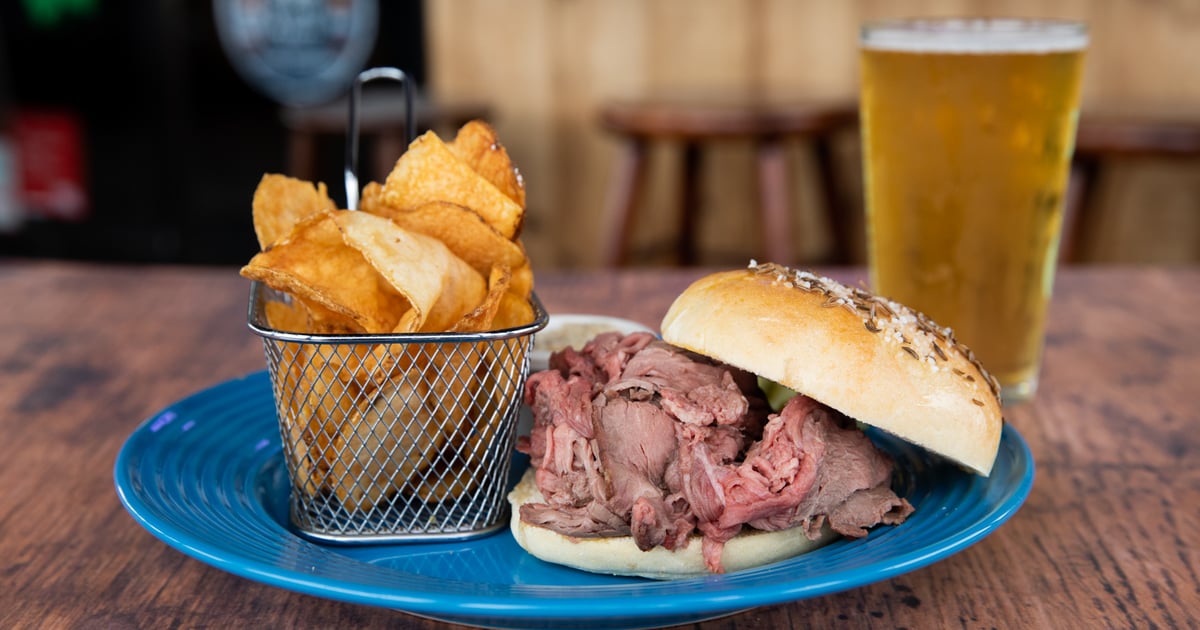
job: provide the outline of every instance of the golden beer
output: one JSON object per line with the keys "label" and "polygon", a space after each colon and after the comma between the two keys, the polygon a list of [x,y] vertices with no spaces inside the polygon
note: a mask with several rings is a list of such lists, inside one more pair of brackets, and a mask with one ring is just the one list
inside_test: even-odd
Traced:
{"label": "golden beer", "polygon": [[869,253],[871,280],[877,292],[925,312],[941,325],[950,325],[1001,383],[1006,403],[1033,394],[1042,352],[1045,313],[1052,286],[1077,117],[1086,33],[1082,25],[1058,22],[958,20],[882,24],[864,29],[861,53],[861,102]]}

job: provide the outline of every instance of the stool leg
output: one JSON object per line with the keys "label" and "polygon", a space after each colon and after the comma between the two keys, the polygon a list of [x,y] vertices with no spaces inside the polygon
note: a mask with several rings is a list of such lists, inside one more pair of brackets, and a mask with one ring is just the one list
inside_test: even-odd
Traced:
{"label": "stool leg", "polygon": [[315,167],[315,139],[311,133],[300,131],[292,131],[289,136],[288,167],[290,175],[295,178],[310,181],[314,179]]}
{"label": "stool leg", "polygon": [[700,199],[700,151],[696,144],[687,141],[683,148],[683,171],[679,213],[680,229],[677,242],[677,252],[679,263],[685,266],[695,265],[697,261],[697,247],[696,243],[697,221]]}
{"label": "stool leg", "polygon": [[1097,161],[1077,156],[1072,165],[1063,211],[1058,260],[1060,264],[1076,263],[1081,261],[1080,246],[1086,236],[1089,210],[1094,203],[1095,190],[1099,177],[1099,165]]}
{"label": "stool leg", "polygon": [[787,188],[788,183],[786,158],[782,141],[776,138],[771,138],[760,143],[757,149],[757,157],[759,176],[758,180],[763,237],[763,250],[767,261],[790,265],[793,261],[789,199]]}
{"label": "stool leg", "polygon": [[830,138],[820,137],[813,142],[813,151],[817,166],[821,198],[825,206],[829,228],[833,242],[834,251],[827,257],[827,262],[833,264],[847,264],[851,260],[852,247],[849,220],[846,209],[842,204],[838,192],[836,171]]}
{"label": "stool leg", "polygon": [[632,214],[640,195],[644,179],[646,143],[640,139],[631,139],[624,144],[613,175],[604,209],[606,235],[601,254],[602,264],[607,267],[616,267],[625,265],[627,261]]}
{"label": "stool leg", "polygon": [[[373,153],[373,168],[372,179],[381,183],[384,181],[406,149],[400,137],[394,134],[385,133],[377,137]],[[365,184],[367,180],[360,175],[360,184]]]}

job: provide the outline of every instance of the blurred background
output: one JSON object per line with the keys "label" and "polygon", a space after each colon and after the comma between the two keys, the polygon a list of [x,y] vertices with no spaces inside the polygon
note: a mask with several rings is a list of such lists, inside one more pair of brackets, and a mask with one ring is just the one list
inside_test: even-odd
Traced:
{"label": "blurred background", "polygon": [[[240,265],[257,250],[249,214],[251,195],[263,172],[281,172],[327,182],[335,199],[342,203],[344,89],[358,68],[379,65],[400,66],[416,80],[425,124],[450,135],[459,118],[480,114],[492,122],[527,182],[528,216],[523,238],[536,268],[593,267],[605,264],[606,216],[621,154],[621,137],[601,124],[601,113],[612,103],[664,101],[770,110],[776,108],[852,109],[857,91],[857,29],[863,20],[916,15],[1012,15],[1082,19],[1091,27],[1082,116],[1096,132],[1088,156],[1089,192],[1072,263],[1192,264],[1200,260],[1200,157],[1194,152],[1200,124],[1200,4],[1192,0],[936,1],[701,0],[447,0],[423,2],[370,2],[361,0],[11,0],[0,4],[0,255],[107,261]],[[813,152],[813,136],[783,137],[790,240],[797,263],[862,260],[859,144],[852,117],[821,131],[829,153]],[[698,264],[743,264],[763,247],[754,140],[735,139],[705,145],[698,156],[699,190],[689,201],[695,212]],[[650,144],[628,246],[628,264],[673,265],[683,155],[670,137]],[[379,177],[404,114],[383,91],[367,89],[364,100],[378,105],[363,147],[365,177]],[[848,239],[834,239],[831,203],[846,222]],[[836,176],[822,181],[823,165]]]}

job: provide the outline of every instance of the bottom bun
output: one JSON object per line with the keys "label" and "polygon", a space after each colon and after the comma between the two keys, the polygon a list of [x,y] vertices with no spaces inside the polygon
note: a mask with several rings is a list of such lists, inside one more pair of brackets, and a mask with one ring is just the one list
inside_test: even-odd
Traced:
{"label": "bottom bun", "polygon": [[[529,524],[520,519],[521,504],[545,502],[536,484],[534,470],[530,467],[508,496],[512,509],[510,528],[518,544],[530,554],[542,560],[591,572],[658,579],[674,579],[710,575],[702,555],[702,538],[695,534],[684,548],[673,550],[657,546],[644,552],[638,548],[632,536],[583,538],[567,536],[549,529]],[[725,544],[721,563],[727,572],[752,568],[786,559],[815,549],[837,538],[837,534],[826,526],[816,540],[807,539],[801,527],[774,532],[746,529]]]}

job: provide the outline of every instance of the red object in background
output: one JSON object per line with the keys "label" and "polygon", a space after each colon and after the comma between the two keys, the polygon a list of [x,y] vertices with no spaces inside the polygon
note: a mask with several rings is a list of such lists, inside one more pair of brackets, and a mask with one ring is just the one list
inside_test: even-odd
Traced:
{"label": "red object in background", "polygon": [[18,176],[17,194],[22,204],[30,215],[39,215],[58,220],[81,220],[88,215],[90,207],[85,178],[84,143],[81,119],[71,111],[25,109],[17,112],[13,128]]}

